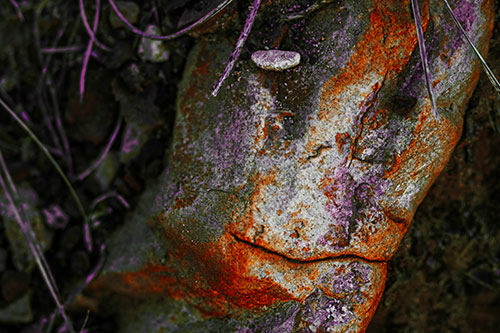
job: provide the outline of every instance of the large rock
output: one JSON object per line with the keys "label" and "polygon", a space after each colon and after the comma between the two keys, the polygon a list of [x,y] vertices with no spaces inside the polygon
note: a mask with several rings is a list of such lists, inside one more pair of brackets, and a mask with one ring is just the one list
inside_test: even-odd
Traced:
{"label": "large rock", "polygon": [[[425,87],[409,1],[367,0],[332,2],[303,19],[280,25],[276,17],[294,6],[294,1],[281,0],[263,7],[248,44],[257,50],[272,47],[301,53],[301,64],[280,72],[262,70],[244,55],[216,99],[209,92],[223,70],[238,36],[234,31],[223,31],[199,40],[191,51],[178,97],[177,116],[168,170],[143,198],[142,205],[110,242],[110,257],[101,277],[90,288],[97,296],[112,293],[146,300],[147,306],[131,302],[136,317],[121,305],[121,329],[133,331],[139,324],[151,331],[215,331],[221,329],[232,331],[363,331],[373,315],[385,285],[386,263],[396,250],[420,202],[447,162],[462,130],[463,110],[476,84],[480,67],[439,0],[421,1],[434,89],[441,118],[433,116]],[[451,2],[477,46],[485,53],[491,29],[493,12],[491,1],[456,0]]]}

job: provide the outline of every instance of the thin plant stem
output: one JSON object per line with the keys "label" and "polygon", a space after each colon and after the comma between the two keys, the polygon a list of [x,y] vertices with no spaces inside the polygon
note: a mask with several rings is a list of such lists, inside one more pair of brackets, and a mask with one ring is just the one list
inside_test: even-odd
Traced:
{"label": "thin plant stem", "polygon": [[107,144],[104,150],[99,157],[94,163],[85,170],[78,175],[76,177],[77,180],[81,181],[91,174],[94,170],[95,171],[104,160],[107,156],[116,138],[121,126],[121,117],[120,117]]}
{"label": "thin plant stem", "polygon": [[210,11],[200,19],[188,26],[172,34],[166,35],[152,35],[138,29],[131,24],[119,10],[113,0],[108,0],[112,8],[116,14],[130,30],[136,34],[146,38],[157,40],[171,40],[179,37],[185,34],[201,24],[205,22],[213,17],[222,10],[234,0],[225,0],[216,7]]}
{"label": "thin plant stem", "polygon": [[[2,175],[0,173],[0,185],[8,202],[12,212],[21,230],[34,257],[41,274],[46,284],[67,327],[70,332],[75,332],[69,317],[65,314],[65,309],[59,299],[58,292],[53,280],[48,276],[51,276],[50,267],[43,265],[46,260],[42,260],[43,253],[39,251],[39,247],[34,244],[39,242],[34,235],[34,233],[28,220],[24,221],[23,220],[11,195]],[[0,161],[4,174],[10,178],[8,170],[5,166],[2,154],[0,150]]]}
{"label": "thin plant stem", "polygon": [[35,11],[34,23],[33,30],[34,37],[37,54],[40,65],[42,65],[43,64],[43,60],[41,52],[41,46],[39,30],[38,25],[40,16],[42,11],[49,2],[51,0],[43,0],[37,7]]}
{"label": "thin plant stem", "polygon": [[418,0],[411,0],[412,7],[415,24],[421,61],[424,73],[425,81],[427,89],[431,104],[431,108],[436,118],[438,121],[440,117],[438,111],[430,77],[430,71],[428,61],[428,55],[426,50],[425,41],[421,19],[420,11],[418,5]]}
{"label": "thin plant stem", "polygon": [[[46,58],[43,64],[41,74],[37,85],[36,94],[41,112],[52,140],[57,149],[61,151],[63,150],[59,139],[53,126],[51,118],[49,116],[43,88],[43,85],[47,83],[47,74],[49,65],[52,59],[52,54],[49,54]],[[55,47],[64,32],[64,28],[59,30],[59,31],[52,45]]]}
{"label": "thin plant stem", "polygon": [[112,192],[105,193],[94,199],[90,205],[90,208],[93,209],[101,202],[110,198],[116,198],[126,209],[130,208],[130,206],[126,199],[115,191],[110,191]]}
{"label": "thin plant stem", "polygon": [[59,47],[55,47],[43,48],[41,49],[41,53],[46,54],[61,53],[65,53],[78,52],[82,50],[83,46],[75,45],[77,46]]}
{"label": "thin plant stem", "polygon": [[10,0],[11,4],[15,7],[16,11],[17,14],[20,20],[20,21],[24,21],[24,18],[21,10],[20,10],[19,6],[15,0]]}
{"label": "thin plant stem", "polygon": [[[99,248],[99,258],[97,263],[90,273],[87,276],[72,293],[67,299],[64,305],[66,307],[76,299],[79,294],[83,291],[85,287],[91,283],[100,272],[104,266],[106,259],[106,247],[103,243]],[[48,327],[53,327],[54,320],[56,316],[56,312],[53,312],[50,317]]]}
{"label": "thin plant stem", "polygon": [[[47,268],[49,267],[42,250],[40,245],[33,230],[30,225],[28,216],[22,207],[23,206],[19,206],[23,221],[27,221],[26,222],[25,232],[29,234],[34,241],[30,245],[30,249],[33,248],[35,249],[43,265]],[[11,192],[15,202],[19,203],[20,199],[16,188],[9,172],[6,164],[0,149],[0,167],[4,172],[6,180]],[[53,285],[56,292],[59,293],[54,277],[51,273],[50,269],[47,269],[47,274],[49,279]]]}
{"label": "thin plant stem", "polygon": [[[105,45],[100,42],[96,37],[95,35],[97,31],[95,30],[97,29],[92,29],[89,24],[87,19],[83,2],[83,0],[79,0],[79,3],[80,15],[82,19],[85,28],[90,37],[91,40],[100,48],[106,51],[111,51],[111,49]],[[96,12],[98,12],[100,8],[96,8]],[[97,4],[97,7],[99,7],[99,4]]]}
{"label": "thin plant stem", "polygon": [[85,226],[89,224],[88,218],[82,203],[71,183],[62,170],[59,165],[54,159],[50,153],[45,146],[31,130],[17,115],[0,97],[0,104],[15,120],[28,134],[38,146],[46,156],[54,167],[58,173],[69,190],[84,221]]}
{"label": "thin plant stem", "polygon": [[[81,72],[80,77],[80,91],[79,89],[80,97],[80,103],[82,103],[84,94],[85,86],[85,78],[89,59],[92,52],[92,48],[95,41],[95,34],[97,30],[99,19],[100,4],[100,0],[96,0],[96,10],[94,18],[93,26],[92,30],[94,34],[90,38],[85,54],[84,58]],[[83,3],[81,6],[83,9]],[[85,14],[83,13],[83,14],[85,18]],[[79,1],[82,3],[82,0]]]}
{"label": "thin plant stem", "polygon": [[52,82],[48,82],[49,91],[52,99],[52,104],[54,109],[55,117],[56,127],[59,133],[61,139],[68,168],[70,177],[73,174],[73,166],[70,147],[66,132],[62,123],[61,114],[58,101],[57,95],[54,87]]}
{"label": "thin plant stem", "polygon": [[447,0],[443,0],[446,8],[450,14],[455,23],[459,28],[462,34],[466,39],[468,43],[473,50],[476,55],[479,59],[484,70],[488,78],[492,84],[499,95],[500,95],[500,83],[484,59],[481,54],[477,49],[468,35],[454,14],[452,8]]}
{"label": "thin plant stem", "polygon": [[253,4],[248,15],[243,29],[238,39],[235,47],[221,76],[215,84],[211,94],[215,97],[218,93],[224,82],[227,78],[231,72],[236,62],[239,57],[241,51],[250,33],[257,14],[258,10],[260,6],[261,0],[254,0]]}

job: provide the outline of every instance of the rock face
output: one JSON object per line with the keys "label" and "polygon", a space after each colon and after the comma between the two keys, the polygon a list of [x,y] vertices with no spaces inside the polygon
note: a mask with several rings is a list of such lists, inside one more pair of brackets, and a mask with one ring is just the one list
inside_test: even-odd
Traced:
{"label": "rock face", "polygon": [[[296,3],[282,0],[263,7],[248,43],[258,49],[273,47],[299,53],[302,60],[298,66],[277,72],[261,69],[248,59],[240,59],[233,74],[215,99],[210,94],[212,86],[222,72],[236,40],[235,31],[220,31],[209,38],[200,38],[190,54],[178,96],[177,115],[169,168],[127,225],[110,243],[110,258],[102,276],[92,287],[96,291],[105,288],[131,295],[158,295],[173,308],[149,306],[134,319],[134,325],[141,321],[151,329],[206,331],[222,329],[237,331],[335,331],[362,331],[367,327],[383,291],[387,262],[395,252],[425,194],[446,163],[461,133],[464,108],[477,81],[479,68],[472,53],[462,39],[440,1],[421,1],[429,59],[440,118],[433,117],[426,92],[409,1],[391,0],[361,0],[327,4],[305,18],[278,25],[275,14],[288,12]],[[486,51],[492,24],[492,1],[452,0],[455,12],[482,51]],[[148,323],[149,313],[181,311],[161,322]],[[155,235],[145,226],[146,220],[154,227]],[[124,318],[123,330],[130,326]]]}

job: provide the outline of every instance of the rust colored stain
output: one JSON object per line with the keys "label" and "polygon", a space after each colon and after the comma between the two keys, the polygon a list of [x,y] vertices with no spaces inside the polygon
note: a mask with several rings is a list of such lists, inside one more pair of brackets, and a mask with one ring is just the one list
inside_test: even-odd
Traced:
{"label": "rust colored stain", "polygon": [[[198,56],[196,60],[196,64],[195,69],[192,73],[192,77],[194,81],[210,79],[209,72],[209,66],[212,60],[215,55],[211,51],[207,49],[205,44],[203,44],[202,49]],[[195,85],[189,85],[185,93],[181,104],[182,106],[181,108],[182,114],[186,116],[190,120],[190,116],[195,113],[189,111],[192,107],[190,101],[197,100],[202,100],[206,98],[206,97],[202,95],[204,93]]]}
{"label": "rust colored stain", "polygon": [[[252,247],[235,240],[233,236],[226,232],[216,240],[203,244],[194,244],[183,239],[182,235],[167,235],[174,242],[174,249],[172,253],[175,262],[180,263],[187,261],[196,262],[199,270],[196,277],[188,276],[182,281],[178,281],[177,287],[171,284],[166,285],[166,293],[174,296],[178,285],[182,285],[185,293],[184,297],[200,300],[201,304],[209,304],[221,314],[225,314],[229,311],[240,309],[255,309],[270,305],[280,301],[298,300],[277,283],[266,278],[259,278],[252,276],[249,272],[256,262],[283,260],[278,257],[274,258],[269,254],[263,251],[257,251]],[[177,233],[172,229],[170,233]]]}
{"label": "rust colored stain", "polygon": [[[325,83],[322,93],[320,105],[324,105],[327,101],[339,96],[344,89],[369,73],[373,71],[383,76],[395,77],[407,63],[416,45],[417,39],[412,21],[402,19],[400,12],[389,8],[408,8],[409,1],[390,0],[386,1],[376,1],[374,10],[370,16],[370,28],[357,45],[356,50],[342,72]],[[328,111],[336,108],[331,106],[324,108],[320,108],[319,119],[328,122]],[[428,17],[423,17],[424,29],[428,22]]]}

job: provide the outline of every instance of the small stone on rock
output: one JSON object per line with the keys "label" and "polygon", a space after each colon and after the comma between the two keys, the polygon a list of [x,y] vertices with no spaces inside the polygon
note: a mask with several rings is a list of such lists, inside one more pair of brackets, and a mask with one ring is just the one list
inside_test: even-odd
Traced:
{"label": "small stone on rock", "polygon": [[260,68],[267,70],[277,71],[281,71],[297,66],[300,62],[300,54],[296,52],[292,51],[276,50],[261,50],[254,52],[251,56],[252,61]]}
{"label": "small stone on rock", "polygon": [[[160,40],[151,40],[153,39],[142,37],[139,47],[138,52],[139,57],[144,61],[148,61],[156,63],[164,62],[168,60],[169,56],[169,52],[165,44]],[[161,32],[159,28],[153,25],[147,26],[146,32],[147,34],[156,35],[161,35]]]}

